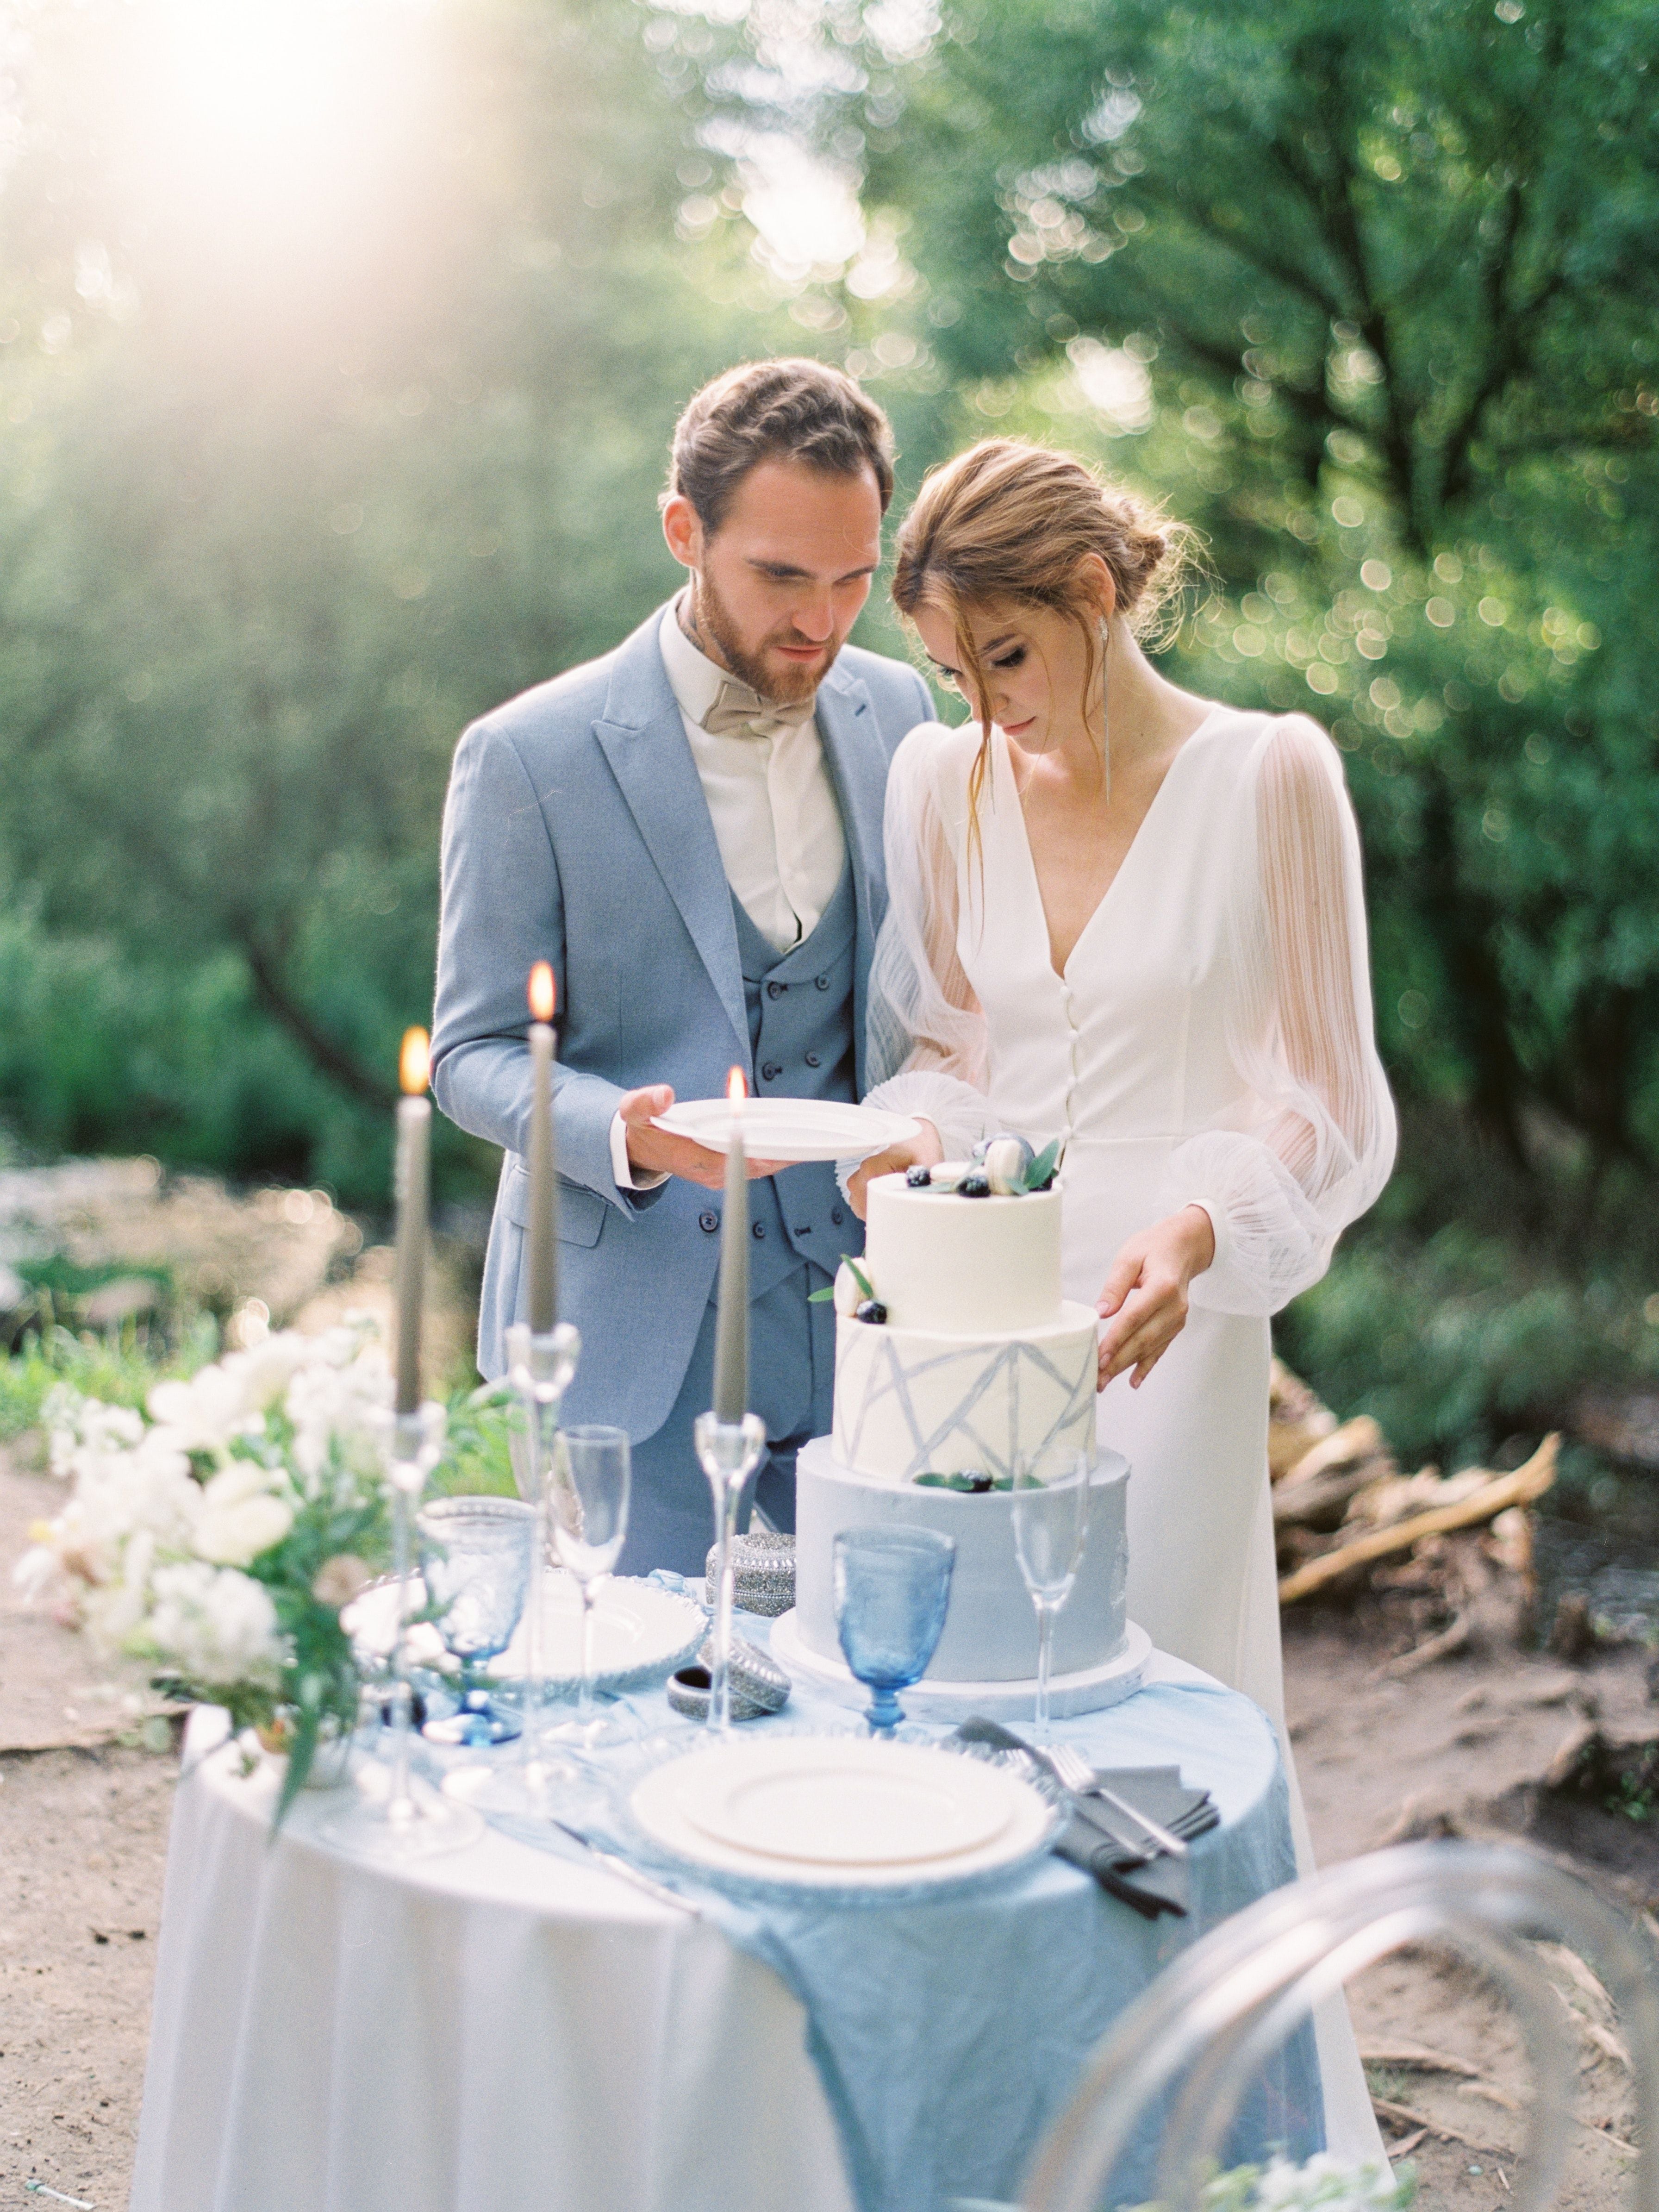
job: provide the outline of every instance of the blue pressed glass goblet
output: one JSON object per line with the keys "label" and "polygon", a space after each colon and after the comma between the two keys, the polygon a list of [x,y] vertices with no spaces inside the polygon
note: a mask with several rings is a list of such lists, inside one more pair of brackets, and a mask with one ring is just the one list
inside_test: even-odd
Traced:
{"label": "blue pressed glass goblet", "polygon": [[919,1681],[933,1656],[946,1619],[956,1547],[951,1539],[925,1528],[896,1527],[843,1530],[834,1541],[834,1597],[839,1639],[850,1671],[872,1694],[866,1717],[872,1734],[890,1735],[903,1716],[896,1692]]}
{"label": "blue pressed glass goblet", "polygon": [[444,1645],[462,1662],[456,1712],[426,1723],[422,1734],[436,1743],[481,1748],[517,1738],[522,1728],[519,1715],[495,1704],[477,1670],[507,1648],[524,1609],[532,1558],[534,1509],[519,1501],[493,1497],[467,1497],[437,1501],[420,1515],[422,1577]]}

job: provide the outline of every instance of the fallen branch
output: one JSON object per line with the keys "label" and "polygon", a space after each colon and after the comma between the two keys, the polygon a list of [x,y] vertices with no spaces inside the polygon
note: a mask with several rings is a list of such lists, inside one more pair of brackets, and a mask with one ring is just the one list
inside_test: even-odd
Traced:
{"label": "fallen branch", "polygon": [[1368,1414],[1356,1417],[1312,1444],[1280,1477],[1278,1487],[1285,1491],[1310,1484],[1324,1475],[1353,1467],[1361,1462],[1381,1461],[1391,1467],[1386,1441],[1378,1423]]}
{"label": "fallen branch", "polygon": [[1473,2080],[1460,2084],[1459,2094],[1479,2097],[1513,2112],[1521,2112],[1524,2108],[1516,2100],[1492,2084],[1481,2080]]}
{"label": "fallen branch", "polygon": [[1509,1507],[1531,1504],[1553,1485],[1559,1437],[1553,1431],[1523,1468],[1495,1479],[1466,1498],[1420,1514],[1340,1546],[1307,1562],[1280,1582],[1278,1593],[1281,1605],[1289,1605],[1339,1580],[1354,1570],[1411,1548],[1425,1538],[1487,1522]]}
{"label": "fallen branch", "polygon": [[1593,2021],[1582,2020],[1583,2033],[1603,2054],[1628,2071],[1632,2066],[1630,2053],[1620,2039]]}
{"label": "fallen branch", "polygon": [[1310,1526],[1328,1517],[1329,1525],[1335,1527],[1355,1497],[1389,1472],[1373,1461],[1355,1468],[1291,1486],[1287,1480],[1273,1492],[1273,1512],[1275,1528]]}
{"label": "fallen branch", "polygon": [[1470,1614],[1466,1611],[1459,1613],[1449,1626],[1443,1631],[1375,1670],[1370,1680],[1404,1679],[1442,1657],[1449,1656],[1464,1648],[1469,1642],[1472,1626]]}
{"label": "fallen branch", "polygon": [[[1573,2024],[1598,2051],[1628,2071],[1632,2069],[1631,2055],[1625,2044],[1605,2027],[1586,2016],[1558,1987],[1555,1991],[1558,2000]],[[1598,1981],[1590,1976],[1596,1995],[1607,2000]],[[1577,1962],[1576,1954],[1566,1954]],[[1553,1950],[1565,1947],[1547,1947]]]}
{"label": "fallen branch", "polygon": [[1474,2079],[1480,2077],[1480,2069],[1462,2058],[1420,2046],[1403,2045],[1389,2048],[1361,2048],[1360,2056],[1364,2063],[1406,2067]]}
{"label": "fallen branch", "polygon": [[1599,2123],[1584,2120],[1575,2116],[1577,2124],[1609,2143],[1622,2152],[1639,2156],[1639,2146],[1617,2136],[1613,2130],[1611,2121]]}
{"label": "fallen branch", "polygon": [[1493,2157],[1513,2158],[1514,2153],[1508,2148],[1480,2142],[1449,2125],[1437,2121],[1409,2107],[1392,2101],[1373,2097],[1372,2101],[1374,2111],[1379,2115],[1405,2125],[1421,2129],[1441,2141],[1456,2142],[1469,2149]]}

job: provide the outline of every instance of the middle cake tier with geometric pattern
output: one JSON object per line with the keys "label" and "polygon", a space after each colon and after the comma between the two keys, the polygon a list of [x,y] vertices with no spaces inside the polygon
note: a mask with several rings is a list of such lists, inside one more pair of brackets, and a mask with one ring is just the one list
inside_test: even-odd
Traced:
{"label": "middle cake tier with geometric pattern", "polygon": [[956,1335],[838,1317],[833,1440],[835,1457],[846,1468],[875,1480],[907,1483],[923,1474],[984,1474],[1001,1486],[1012,1481],[1018,1464],[1039,1472],[1047,1462],[1081,1452],[1092,1462],[1095,1436],[1097,1319],[1091,1309],[1067,1303],[1056,1325],[1009,1335]]}

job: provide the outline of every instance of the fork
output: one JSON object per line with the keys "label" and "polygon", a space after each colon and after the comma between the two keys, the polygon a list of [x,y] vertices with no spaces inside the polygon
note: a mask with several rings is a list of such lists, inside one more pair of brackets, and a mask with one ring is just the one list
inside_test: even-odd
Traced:
{"label": "fork", "polygon": [[1062,1784],[1075,1795],[1097,1796],[1135,1823],[1138,1828],[1169,1855],[1183,1860],[1189,1855],[1187,1844],[1100,1783],[1095,1772],[1073,1746],[1056,1742],[1043,1747],[1035,1754],[1048,1762]]}

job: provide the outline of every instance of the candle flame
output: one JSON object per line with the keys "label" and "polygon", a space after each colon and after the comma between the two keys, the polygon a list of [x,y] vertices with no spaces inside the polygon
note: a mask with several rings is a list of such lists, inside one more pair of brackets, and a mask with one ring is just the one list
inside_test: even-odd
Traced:
{"label": "candle flame", "polygon": [[729,1103],[734,1107],[738,1105],[747,1097],[747,1085],[744,1072],[740,1066],[732,1066],[728,1077],[727,1095]]}
{"label": "candle flame", "polygon": [[417,1096],[425,1092],[428,1086],[430,1065],[428,1033],[422,1027],[410,1027],[404,1034],[399,1057],[399,1079],[401,1089],[406,1095]]}
{"label": "candle flame", "polygon": [[549,963],[541,960],[533,965],[530,973],[528,989],[529,1004],[533,1018],[539,1023],[547,1024],[552,1021],[556,1006],[556,988],[553,971]]}

